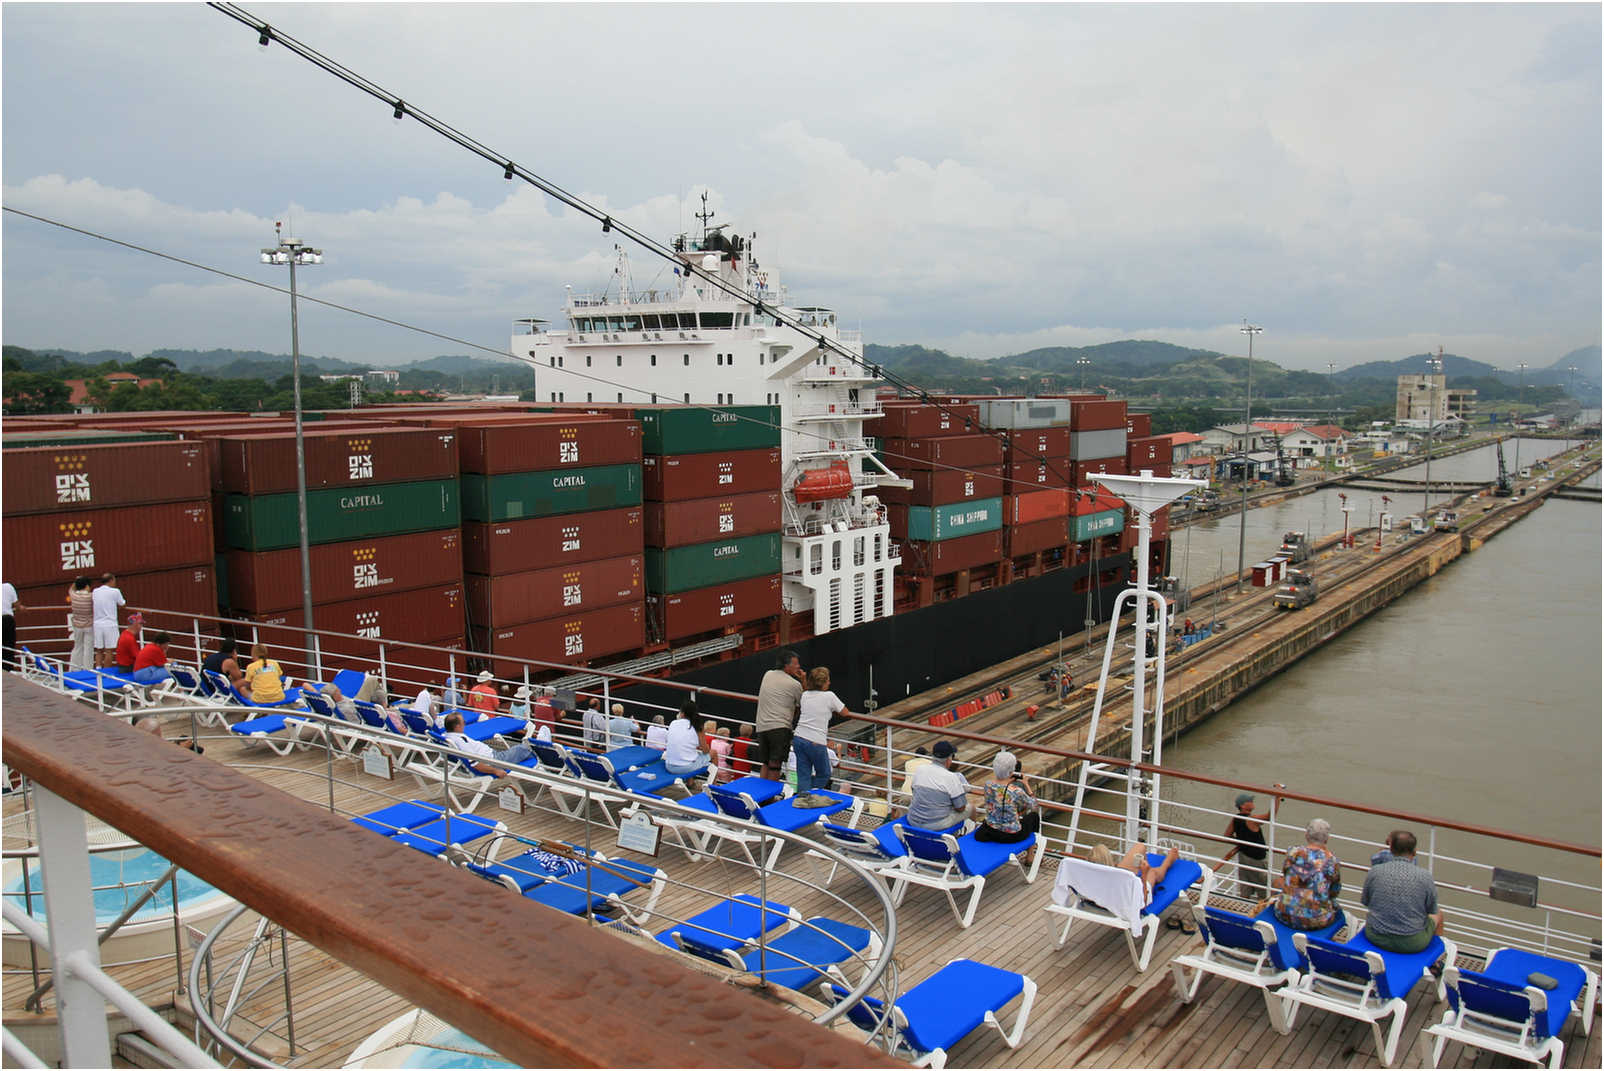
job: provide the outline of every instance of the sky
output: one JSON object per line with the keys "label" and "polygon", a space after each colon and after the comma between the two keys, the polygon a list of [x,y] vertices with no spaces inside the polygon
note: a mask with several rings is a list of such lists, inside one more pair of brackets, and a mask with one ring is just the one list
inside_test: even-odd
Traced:
{"label": "sky", "polygon": [[[252,14],[661,241],[692,227],[701,192],[787,282],[794,303],[831,306],[870,343],[928,345],[975,358],[1136,337],[1243,353],[1242,319],[1264,326],[1254,356],[1314,371],[1444,349],[1502,367],[1548,364],[1601,336],[1601,18],[1599,5],[974,5],[246,4]],[[609,283],[617,237],[375,101],[202,4],[8,4],[0,12],[0,175],[5,205],[279,286],[288,272],[256,263],[276,221],[326,254],[298,277],[305,293],[496,349],[506,349],[516,318],[559,314],[567,285],[586,293]],[[289,350],[284,296],[7,214],[0,223],[0,324],[6,344],[79,350],[243,349]],[[468,348],[314,306],[301,307],[302,352],[389,365]],[[667,270],[642,251],[630,261],[637,287],[661,285]]]}

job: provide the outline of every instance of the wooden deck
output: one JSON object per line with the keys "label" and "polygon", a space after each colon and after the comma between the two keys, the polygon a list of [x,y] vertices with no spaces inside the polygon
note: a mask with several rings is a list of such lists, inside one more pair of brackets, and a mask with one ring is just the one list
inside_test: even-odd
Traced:
{"label": "wooden deck", "polygon": [[[1172,957],[1201,947],[1198,937],[1162,930],[1148,972],[1136,972],[1121,933],[1109,928],[1078,924],[1063,949],[1053,947],[1060,920],[1045,913],[1055,864],[1049,857],[1033,885],[1009,867],[989,879],[973,927],[959,930],[943,893],[914,886],[899,911],[896,962],[906,989],[952,958],[967,957],[1028,974],[1040,987],[1022,1046],[1010,1051],[994,1031],[978,1030],[948,1054],[953,1067],[1379,1067],[1368,1025],[1307,1010],[1287,1037],[1271,1030],[1259,991],[1207,978],[1194,1004],[1178,1003],[1168,965]],[[292,936],[289,955],[295,1036],[293,1057],[282,1035],[262,1047],[284,1063],[300,1067],[340,1066],[367,1036],[408,1009],[409,1004]],[[709,905],[715,896],[758,891],[754,872],[727,859],[693,862],[666,841],[656,861],[673,881],[657,906],[661,915],[683,918]],[[283,758],[227,739],[207,738],[207,758],[251,767],[260,780],[304,799],[327,805],[326,760],[320,751],[299,751]],[[779,874],[770,877],[769,898],[793,905],[803,913],[845,917],[840,903],[821,890],[825,870],[787,846]],[[425,796],[405,773],[389,784],[362,774],[352,760],[336,760],[334,804],[343,814],[375,809],[387,802],[378,792],[402,799]],[[524,836],[583,840],[584,825],[543,810],[517,815],[499,810],[489,798],[477,810]],[[174,967],[170,957],[112,972],[152,1006],[174,1001]],[[1423,985],[1412,999],[1397,1066],[1421,1067],[1418,1035],[1443,1011]],[[1585,1038],[1575,1022],[1567,1029],[1565,1067],[1599,1067],[1603,1056],[1597,1033]],[[7,971],[3,1002],[6,1023],[14,1028],[31,1017],[20,1008],[31,986],[27,974]],[[283,988],[275,982],[245,1003],[241,1015],[252,1023],[270,1022],[283,1011]],[[839,875],[831,890],[874,920],[878,903],[868,890]],[[244,944],[256,919],[247,914],[219,945],[218,965]],[[1449,1046],[1444,1067],[1496,1066],[1498,1060]],[[528,942],[532,969],[539,969],[538,934],[490,934],[489,940]],[[609,830],[596,826],[593,845],[609,854],[637,857],[617,850]],[[383,890],[375,890],[374,909],[383,912]],[[486,884],[485,896],[514,895]],[[1217,899],[1218,906],[1241,908],[1239,901]],[[446,865],[418,856],[418,866]],[[8,816],[21,805],[8,795]]]}

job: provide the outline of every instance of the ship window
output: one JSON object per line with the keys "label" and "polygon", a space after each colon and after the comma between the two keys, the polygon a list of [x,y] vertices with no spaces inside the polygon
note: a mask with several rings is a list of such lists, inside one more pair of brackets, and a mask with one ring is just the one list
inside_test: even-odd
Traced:
{"label": "ship window", "polygon": [[557,362],[559,368],[563,367],[564,363],[564,358],[561,356],[559,356]]}
{"label": "ship window", "polygon": [[593,401],[592,393],[587,391],[586,397],[586,401],[589,402]]}
{"label": "ship window", "polygon": [[555,356],[549,357],[549,367],[556,367],[556,360]]}
{"label": "ship window", "polygon": [[733,353],[728,353],[730,354],[726,354],[726,366],[733,366]]}
{"label": "ship window", "polygon": [[590,322],[590,318],[582,318],[576,317],[573,321],[574,326],[577,331],[583,332],[587,332],[591,330]]}
{"label": "ship window", "polygon": [[830,629],[837,629],[841,627],[841,585],[840,578],[830,580],[829,613]]}
{"label": "ship window", "polygon": [[743,315],[743,326],[751,326],[751,313],[747,313]]}
{"label": "ship window", "polygon": [[621,404],[622,401],[622,393],[618,392],[616,396],[616,401]]}
{"label": "ship window", "polygon": [[556,392],[551,392],[550,397],[550,402],[557,402],[557,396]]}
{"label": "ship window", "polygon": [[592,355],[587,354],[585,359],[586,367],[591,367],[592,363]]}
{"label": "ship window", "polygon": [[616,364],[618,368],[622,366],[622,355],[616,355]]}
{"label": "ship window", "polygon": [[565,402],[565,392],[559,392],[558,397],[558,402]]}
{"label": "ship window", "polygon": [[656,330],[660,328],[660,321],[658,316],[654,314],[643,314],[641,318],[643,330]]}
{"label": "ship window", "polygon": [[764,365],[766,356],[764,352],[760,351],[759,360],[760,366]]}
{"label": "ship window", "polygon": [[636,315],[627,315],[625,316],[612,318],[614,321],[622,324],[622,329],[626,331],[635,331],[640,330],[640,318]]}
{"label": "ship window", "polygon": [[832,540],[831,544],[832,558],[832,571],[839,572],[842,567],[842,540]]}
{"label": "ship window", "polygon": [[823,571],[822,544],[818,543],[813,543],[809,549],[809,571],[811,575],[820,575]]}
{"label": "ship window", "polygon": [[716,353],[716,365],[722,366],[724,362],[724,355],[721,353]]}
{"label": "ship window", "polygon": [[693,330],[697,327],[696,320],[696,313],[678,313],[679,328],[682,330]]}
{"label": "ship window", "polygon": [[874,561],[883,561],[885,557],[883,545],[883,534],[877,534],[873,537],[874,553]]}
{"label": "ship window", "polygon": [[650,354],[650,365],[654,368],[657,364],[657,354]]}
{"label": "ship window", "polygon": [[690,355],[687,353],[683,355],[683,364],[688,367],[690,364]]}
{"label": "ship window", "polygon": [[733,326],[734,314],[729,312],[705,312],[700,315],[703,328],[729,328]]}
{"label": "ship window", "polygon": [[684,394],[683,399],[686,404],[689,404],[690,400],[690,395],[688,392]]}
{"label": "ship window", "polygon": [[866,541],[865,537],[860,536],[853,539],[853,557],[855,566],[861,566],[865,563],[866,547]]}

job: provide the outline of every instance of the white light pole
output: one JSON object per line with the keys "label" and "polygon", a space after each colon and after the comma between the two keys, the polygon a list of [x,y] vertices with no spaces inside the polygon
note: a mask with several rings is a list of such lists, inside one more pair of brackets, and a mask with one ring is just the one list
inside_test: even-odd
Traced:
{"label": "white light pole", "polygon": [[[1528,366],[1527,362],[1518,362],[1519,382],[1517,401],[1522,403],[1524,399],[1524,373]],[[1518,426],[1515,430],[1515,467],[1518,479],[1520,470],[1520,445],[1521,439]]]}
{"label": "white light pole", "polygon": [[1331,390],[1332,401],[1331,414],[1330,418],[1334,423],[1336,418],[1335,416],[1338,405],[1334,374],[1336,366],[1335,362],[1327,362],[1328,370],[1328,384]]}
{"label": "white light pole", "polygon": [[280,224],[275,224],[276,247],[262,248],[260,255],[261,263],[275,265],[288,265],[290,270],[290,301],[292,340],[292,368],[299,540],[304,623],[304,632],[314,653],[314,668],[321,677],[320,650],[312,631],[314,627],[309,554],[309,539],[301,387],[300,359],[298,341],[298,316],[296,266],[322,264],[322,251],[309,247],[294,237],[286,238],[280,234]]}
{"label": "white light pole", "polygon": [[1244,418],[1242,463],[1240,472],[1241,486],[1241,496],[1239,526],[1239,554],[1237,588],[1238,596],[1243,592],[1245,561],[1245,527],[1247,507],[1247,481],[1248,449],[1251,439],[1251,367],[1254,336],[1263,331],[1262,327],[1248,324],[1245,317],[1240,332],[1247,335],[1249,347],[1247,369],[1245,414]]}
{"label": "white light pole", "polygon": [[1080,392],[1084,394],[1085,388],[1085,370],[1093,362],[1083,354],[1078,356],[1075,363],[1080,370]]}
{"label": "white light pole", "polygon": [[1428,354],[1428,433],[1426,447],[1425,476],[1425,491],[1423,511],[1423,518],[1429,522],[1431,479],[1431,461],[1434,443],[1436,377],[1441,371],[1443,365],[1440,345],[1436,356]]}

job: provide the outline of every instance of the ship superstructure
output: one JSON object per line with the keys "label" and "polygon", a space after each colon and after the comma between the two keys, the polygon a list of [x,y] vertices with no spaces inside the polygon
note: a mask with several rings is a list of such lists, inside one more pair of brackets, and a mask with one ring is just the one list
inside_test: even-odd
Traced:
{"label": "ship superstructure", "polygon": [[601,294],[568,294],[560,322],[522,321],[528,329],[513,336],[511,351],[535,367],[537,400],[550,403],[677,404],[777,407],[781,434],[784,600],[790,614],[812,612],[813,634],[822,634],[893,615],[895,571],[901,560],[874,488],[907,485],[874,455],[869,423],[882,415],[872,375],[863,363],[861,333],[842,329],[833,309],[792,305],[776,271],[756,260],[752,236],[726,235],[727,225],[713,225],[704,205],[701,237],[679,236],[674,244],[673,278],[663,289],[635,289],[626,254],[619,248],[613,281]]}

